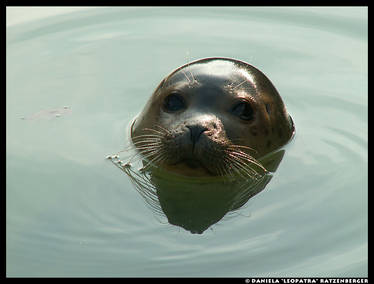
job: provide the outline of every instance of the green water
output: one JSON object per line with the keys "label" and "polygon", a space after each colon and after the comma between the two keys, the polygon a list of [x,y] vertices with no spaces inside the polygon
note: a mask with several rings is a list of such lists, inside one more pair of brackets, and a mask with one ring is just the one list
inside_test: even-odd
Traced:
{"label": "green water", "polygon": [[[368,211],[367,186],[368,45],[367,8],[250,8],[210,8],[124,8],[115,7],[83,10],[7,26],[6,43],[6,268],[8,276],[306,276],[367,276],[368,251],[367,238]],[[161,79],[175,68],[192,60],[212,56],[231,57],[249,62],[264,72],[276,86],[294,120],[297,132],[272,180],[264,190],[251,199],[234,215],[220,221],[201,234],[193,234],[154,214],[135,189],[129,178],[104,158],[126,146],[129,122],[138,114]]]}

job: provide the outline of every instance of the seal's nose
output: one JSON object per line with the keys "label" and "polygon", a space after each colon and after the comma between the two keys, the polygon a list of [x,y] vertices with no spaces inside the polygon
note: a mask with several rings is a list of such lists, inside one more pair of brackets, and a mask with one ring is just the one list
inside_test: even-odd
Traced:
{"label": "seal's nose", "polygon": [[186,127],[190,130],[191,140],[193,142],[193,146],[198,140],[202,133],[208,130],[209,129],[201,125],[187,125]]}

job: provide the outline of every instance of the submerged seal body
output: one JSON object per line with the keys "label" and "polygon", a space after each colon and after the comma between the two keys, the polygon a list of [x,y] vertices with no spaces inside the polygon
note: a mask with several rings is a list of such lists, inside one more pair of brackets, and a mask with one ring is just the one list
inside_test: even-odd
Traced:
{"label": "submerged seal body", "polygon": [[[144,158],[155,164],[185,175],[199,176],[210,175],[216,176],[236,173],[250,175],[264,169],[257,159],[285,145],[292,138],[294,131],[293,122],[279,94],[269,79],[258,69],[245,62],[228,58],[206,58],[189,63],[178,68],[161,81],[141,113],[134,121],[131,127],[131,139]],[[258,168],[254,172],[252,168]]]}

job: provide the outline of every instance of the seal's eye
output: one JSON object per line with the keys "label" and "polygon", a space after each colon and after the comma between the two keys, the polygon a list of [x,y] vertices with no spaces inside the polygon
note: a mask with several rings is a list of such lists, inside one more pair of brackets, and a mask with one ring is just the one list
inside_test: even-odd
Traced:
{"label": "seal's eye", "polygon": [[254,112],[252,107],[249,102],[243,101],[234,106],[232,113],[237,116],[243,120],[249,121],[253,119],[254,117]]}
{"label": "seal's eye", "polygon": [[171,93],[171,94],[167,96],[164,100],[163,107],[165,111],[170,112],[175,112],[184,109],[186,105],[185,102],[185,101],[181,95],[176,93]]}

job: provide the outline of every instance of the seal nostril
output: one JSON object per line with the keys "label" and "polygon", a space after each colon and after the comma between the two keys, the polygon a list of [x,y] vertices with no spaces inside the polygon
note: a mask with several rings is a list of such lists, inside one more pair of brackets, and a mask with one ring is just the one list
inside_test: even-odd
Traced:
{"label": "seal nostril", "polygon": [[191,140],[193,143],[194,144],[198,141],[201,134],[207,130],[208,130],[207,128],[200,125],[187,125],[186,127],[190,130]]}

